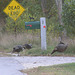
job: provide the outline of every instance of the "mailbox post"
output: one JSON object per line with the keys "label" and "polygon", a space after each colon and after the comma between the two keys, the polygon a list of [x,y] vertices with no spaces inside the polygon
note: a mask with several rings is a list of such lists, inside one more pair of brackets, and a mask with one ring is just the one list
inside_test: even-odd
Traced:
{"label": "mailbox post", "polygon": [[46,40],[46,19],[47,18],[44,17],[40,18],[41,31],[41,48],[42,50],[46,50],[47,49],[46,45],[47,47]]}
{"label": "mailbox post", "polygon": [[47,47],[46,40],[46,18],[45,17],[41,17],[40,20],[41,21],[37,21],[25,22],[25,29],[40,29],[41,27],[41,48],[42,50],[46,50],[47,49],[46,45]]}

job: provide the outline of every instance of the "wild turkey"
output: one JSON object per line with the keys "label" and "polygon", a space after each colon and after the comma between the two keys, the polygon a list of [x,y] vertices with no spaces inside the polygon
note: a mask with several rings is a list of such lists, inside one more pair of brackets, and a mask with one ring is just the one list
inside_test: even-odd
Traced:
{"label": "wild turkey", "polygon": [[17,52],[19,57],[19,52],[23,51],[24,47],[22,45],[18,45],[14,47],[13,46],[13,50],[12,53]]}
{"label": "wild turkey", "polygon": [[64,44],[61,40],[59,44]]}
{"label": "wild turkey", "polygon": [[63,42],[60,41],[60,42],[54,49],[51,54],[53,54],[55,52],[63,52],[67,49],[68,45],[63,43]]}
{"label": "wild turkey", "polygon": [[27,44],[23,45],[24,49],[28,49],[28,50],[32,48],[32,45],[30,44]]}

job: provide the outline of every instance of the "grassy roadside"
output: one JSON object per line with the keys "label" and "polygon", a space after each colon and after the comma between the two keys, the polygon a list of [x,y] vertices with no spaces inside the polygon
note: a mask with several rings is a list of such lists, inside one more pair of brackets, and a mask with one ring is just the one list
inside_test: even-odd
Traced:
{"label": "grassy roadside", "polygon": [[14,46],[19,45],[23,45],[27,43],[31,43],[32,45],[32,49],[28,50],[23,51],[25,52],[20,52],[21,56],[71,56],[75,56],[75,40],[73,39],[74,40],[70,39],[64,40],[64,43],[68,43],[68,48],[65,52],[61,53],[56,52],[52,55],[51,54],[51,53],[54,48],[59,42],[57,38],[56,37],[48,36],[47,39],[47,50],[46,51],[42,51],[41,48],[41,42],[40,35],[38,34],[34,34],[34,36],[31,32],[31,34],[27,33],[29,34],[26,33],[22,33],[24,34],[18,34],[16,38],[15,37],[14,35],[10,34],[11,35],[7,34],[3,35],[4,34],[0,35],[0,52],[7,53],[11,53],[13,49]]}
{"label": "grassy roadside", "polygon": [[27,73],[27,75],[75,75],[75,63],[69,63],[67,64],[55,65],[53,66],[41,67],[36,68],[27,70],[23,70],[20,72]]}
{"label": "grassy roadside", "polygon": [[61,52],[56,52],[52,55],[51,54],[52,50],[53,52],[54,46],[53,45],[51,46],[47,46],[47,50],[42,51],[41,48],[42,47],[35,47],[34,49],[34,47],[30,50],[26,50],[26,51],[21,53],[21,55],[29,56],[75,56],[75,46],[69,46],[65,52],[59,53]]}
{"label": "grassy roadside", "polygon": [[[75,58],[75,47],[74,46],[68,47],[68,48],[65,52],[61,53],[60,52],[56,52],[52,55],[51,54],[51,53],[54,48],[54,46],[49,46],[48,45],[47,50],[42,51],[41,48],[42,47],[33,47],[33,48],[29,50],[25,50],[22,52],[20,52],[21,57],[22,56],[74,56]],[[1,54],[5,56],[5,55],[8,56],[10,55],[8,54],[4,54],[7,53],[11,53],[12,49],[13,48],[11,48],[1,51],[0,52],[3,52]]]}

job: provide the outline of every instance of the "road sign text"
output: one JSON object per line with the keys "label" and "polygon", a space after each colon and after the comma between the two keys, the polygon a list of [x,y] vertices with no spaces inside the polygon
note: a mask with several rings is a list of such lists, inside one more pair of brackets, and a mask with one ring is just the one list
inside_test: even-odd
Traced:
{"label": "road sign text", "polygon": [[8,9],[11,10],[20,9],[20,6],[8,6]]}

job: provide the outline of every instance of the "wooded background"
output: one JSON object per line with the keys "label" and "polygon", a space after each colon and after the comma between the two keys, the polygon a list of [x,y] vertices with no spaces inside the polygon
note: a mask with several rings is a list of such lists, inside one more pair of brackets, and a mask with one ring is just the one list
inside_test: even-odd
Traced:
{"label": "wooded background", "polygon": [[[47,42],[49,45],[56,42],[61,40],[64,41],[65,39],[69,39],[74,40],[71,42],[74,42],[75,30],[75,0],[15,0],[17,1],[26,9],[21,16],[17,19],[15,23],[14,24],[14,20],[7,16],[3,11],[5,7],[9,4],[11,0],[0,0],[0,46],[2,50],[3,48],[7,49],[11,47],[16,44],[32,43],[33,44],[41,46],[40,45],[40,29],[30,30],[26,30],[25,27],[25,22],[26,22],[30,21],[29,16],[34,17],[34,20],[31,20],[34,21],[35,19],[35,21],[39,21],[40,19],[40,17],[46,17],[47,31]],[[56,40],[57,38],[57,41]]]}

